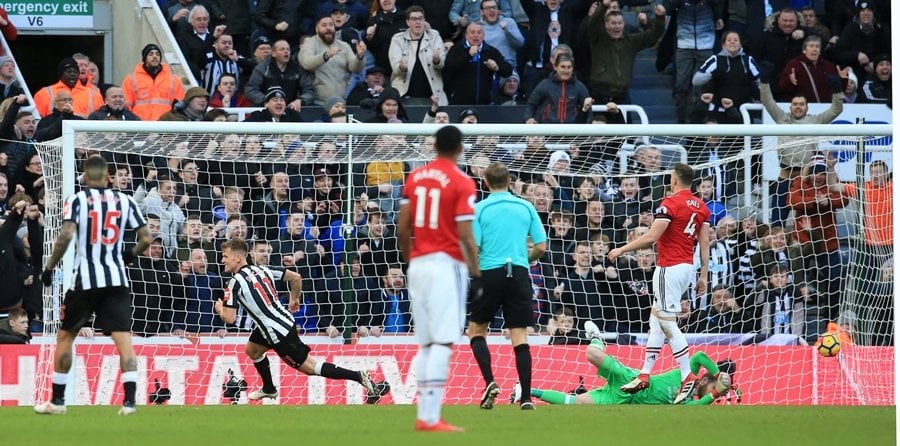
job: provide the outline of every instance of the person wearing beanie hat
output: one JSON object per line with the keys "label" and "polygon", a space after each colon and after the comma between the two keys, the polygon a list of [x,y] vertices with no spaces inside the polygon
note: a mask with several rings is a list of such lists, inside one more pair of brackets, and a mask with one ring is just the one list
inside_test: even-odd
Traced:
{"label": "person wearing beanie hat", "polygon": [[64,90],[69,92],[73,100],[72,111],[75,115],[85,118],[91,113],[103,106],[103,98],[97,86],[92,83],[82,84],[78,82],[80,71],[76,61],[71,56],[63,59],[58,63],[57,70],[59,82],[40,89],[34,95],[35,108],[43,118],[53,113],[53,102],[58,92]]}
{"label": "person wearing beanie hat", "polygon": [[860,89],[861,96],[859,102],[870,103],[885,103],[889,105],[892,97],[892,64],[889,54],[882,53],[874,57],[872,62],[874,66],[874,75],[870,75]]}
{"label": "person wearing beanie hat", "polygon": [[252,51],[252,55],[257,64],[264,62],[272,53],[272,41],[268,37],[264,36],[260,36],[254,40],[253,45]]}
{"label": "person wearing beanie hat", "polygon": [[156,43],[149,43],[141,50],[141,60],[132,72],[126,75],[121,84],[125,98],[126,106],[143,121],[156,121],[164,114],[170,111],[173,102],[182,100],[185,94],[182,81],[171,70],[170,66],[162,62],[162,51]]}
{"label": "person wearing beanie hat", "polygon": [[508,77],[502,79],[492,101],[492,105],[523,105],[527,103],[527,95],[523,92],[520,91],[520,76],[515,72]]}
{"label": "person wearing beanie hat", "polygon": [[245,118],[245,122],[303,122],[300,112],[288,106],[284,90],[280,87],[276,85],[268,88],[264,97],[264,109],[255,111]]}
{"label": "person wearing beanie hat", "polygon": [[375,116],[366,120],[366,122],[381,123],[389,123],[398,121],[402,122],[406,122],[408,118],[406,111],[399,93],[395,88],[388,88],[379,96],[377,104],[375,108]]}
{"label": "person wearing beanie hat", "polygon": [[322,109],[323,109],[322,122],[331,122],[331,118],[336,115],[346,113],[346,102],[344,98],[340,96],[333,96],[325,99]]}
{"label": "person wearing beanie hat", "polygon": [[209,101],[210,95],[206,90],[201,87],[191,87],[186,93],[183,100],[175,103],[170,111],[161,116],[158,120],[165,121],[200,121],[204,120]]}
{"label": "person wearing beanie hat", "polygon": [[478,115],[477,111],[471,108],[466,108],[459,113],[458,117],[458,121],[463,124],[478,124]]}
{"label": "person wearing beanie hat", "polygon": [[891,35],[888,27],[882,26],[877,19],[875,4],[872,0],[862,0],[857,3],[856,18],[848,21],[843,31],[838,34],[838,39],[830,49],[829,53],[830,59],[833,63],[842,67],[849,66],[860,76],[860,81],[864,84],[870,74],[874,73],[875,66],[874,59],[879,53],[890,54],[891,50]]}
{"label": "person wearing beanie hat", "polygon": [[15,71],[16,67],[14,59],[8,55],[0,56],[0,102],[4,99],[17,96],[24,93],[24,91],[17,82]]}
{"label": "person wearing beanie hat", "polygon": [[844,104],[856,102],[858,95],[859,83],[858,78],[852,69],[848,67],[847,80],[846,86],[844,90]]}

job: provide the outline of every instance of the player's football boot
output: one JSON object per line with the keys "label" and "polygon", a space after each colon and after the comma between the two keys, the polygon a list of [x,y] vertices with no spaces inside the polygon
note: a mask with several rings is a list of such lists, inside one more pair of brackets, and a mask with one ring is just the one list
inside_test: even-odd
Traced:
{"label": "player's football boot", "polygon": [[58,405],[51,403],[53,402],[46,402],[40,403],[34,406],[34,410],[37,414],[50,415],[65,415],[67,410],[65,405]]}
{"label": "player's football boot", "polygon": [[586,338],[592,341],[591,344],[593,344],[593,340],[599,340],[602,344],[602,333],[597,325],[592,321],[586,321],[584,324],[584,329]]}
{"label": "player's football boot", "polygon": [[520,404],[520,409],[523,410],[535,410],[535,405],[530,401],[525,401]]}
{"label": "player's football boot", "polygon": [[118,415],[124,416],[131,415],[136,413],[136,408],[133,406],[122,406],[118,412]]}
{"label": "player's football boot", "polygon": [[463,428],[452,425],[441,419],[436,423],[429,425],[425,421],[421,420],[417,420],[415,426],[415,431],[430,432],[464,432]]}
{"label": "player's football boot", "polygon": [[364,371],[359,371],[360,377],[360,382],[367,392],[367,394],[374,394],[376,391],[375,386],[370,377],[368,371],[362,370]]}
{"label": "player's football boot", "polygon": [[500,393],[500,387],[494,382],[490,382],[486,387],[483,393],[480,405],[481,409],[489,410],[493,408],[495,400]]}
{"label": "player's football boot", "polygon": [[261,389],[250,392],[248,395],[248,399],[251,401],[255,401],[260,400],[264,398],[274,399],[278,397],[278,391],[271,392],[267,392]]}
{"label": "player's football boot", "polygon": [[375,393],[367,393],[366,400],[366,404],[377,404],[383,396],[389,393],[391,389],[390,384],[386,381],[382,381],[374,384],[375,389]]}
{"label": "player's football boot", "polygon": [[522,388],[521,384],[517,381],[510,395],[510,399],[509,400],[510,404],[517,404],[521,401],[522,397]]}
{"label": "player's football boot", "polygon": [[693,397],[696,386],[697,377],[693,374],[691,374],[683,380],[681,390],[674,400],[672,404],[680,404],[685,401],[690,399]]}
{"label": "player's football boot", "polygon": [[639,374],[638,376],[628,383],[620,387],[620,390],[627,393],[636,393],[649,387],[649,374]]}

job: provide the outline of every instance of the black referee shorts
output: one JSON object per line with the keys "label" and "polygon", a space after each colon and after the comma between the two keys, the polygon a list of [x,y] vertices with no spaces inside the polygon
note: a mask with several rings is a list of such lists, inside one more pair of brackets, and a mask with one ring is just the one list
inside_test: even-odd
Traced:
{"label": "black referee shorts", "polygon": [[79,331],[88,321],[92,313],[96,313],[98,320],[105,332],[131,332],[131,322],[132,308],[129,287],[107,287],[87,290],[71,290],[66,293],[61,310],[61,329],[75,333]]}
{"label": "black referee shorts", "polygon": [[284,362],[293,368],[298,370],[305,361],[311,352],[311,348],[301,341],[299,337],[294,330],[286,337],[276,344],[272,344],[267,340],[257,326],[250,335],[249,341],[257,344],[266,346],[274,350]]}
{"label": "black referee shorts", "polygon": [[481,271],[484,290],[482,297],[470,303],[470,321],[482,324],[492,322],[498,310],[502,307],[506,328],[523,328],[533,325],[533,290],[529,270],[520,266],[512,266],[512,277],[508,277],[508,269],[504,267]]}

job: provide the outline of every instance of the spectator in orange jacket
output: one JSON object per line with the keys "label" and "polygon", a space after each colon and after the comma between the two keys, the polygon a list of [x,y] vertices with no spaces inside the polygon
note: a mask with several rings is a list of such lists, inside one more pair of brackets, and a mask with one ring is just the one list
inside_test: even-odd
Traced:
{"label": "spectator in orange jacket", "polygon": [[173,102],[183,100],[185,93],[184,88],[180,79],[172,73],[170,66],[161,62],[162,57],[160,48],[152,43],[145,46],[142,51],[142,63],[137,64],[133,72],[127,75],[122,82],[127,107],[144,121],[156,121],[161,116],[171,110]]}
{"label": "spectator in orange jacket", "polygon": [[35,107],[41,117],[46,117],[53,112],[52,104],[57,92],[65,90],[71,94],[73,101],[73,114],[85,118],[104,105],[103,97],[97,86],[92,83],[83,84],[79,82],[80,71],[76,61],[70,57],[61,60],[58,66],[59,82],[40,89],[34,96]]}

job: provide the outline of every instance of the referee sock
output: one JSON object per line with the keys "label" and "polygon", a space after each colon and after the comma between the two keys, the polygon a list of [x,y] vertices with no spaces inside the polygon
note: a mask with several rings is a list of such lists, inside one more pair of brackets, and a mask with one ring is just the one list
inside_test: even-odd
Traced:
{"label": "referee sock", "polygon": [[546,402],[553,404],[571,405],[575,404],[575,396],[562,392],[550,390],[539,390],[535,389],[530,393],[534,396]]}
{"label": "referee sock", "polygon": [[122,379],[124,391],[124,395],[123,406],[135,407],[136,398],[135,400],[137,372],[135,371],[122,372]]}
{"label": "referee sock", "polygon": [[264,353],[259,360],[254,360],[254,366],[262,379],[263,383],[262,391],[266,393],[273,393],[277,390],[273,382],[272,376],[270,368],[270,363],[267,356]]}
{"label": "referee sock", "polygon": [[516,368],[518,373],[519,381],[522,391],[522,401],[530,401],[532,374],[532,356],[531,356],[529,344],[525,343],[514,347]]}
{"label": "referee sock", "polygon": [[55,405],[65,405],[65,391],[68,378],[68,373],[54,372],[52,376],[52,396],[51,403]]}
{"label": "referee sock", "polygon": [[470,347],[478,365],[486,385],[487,385],[494,381],[491,364],[491,355],[485,339],[483,336],[477,336],[470,339]]}
{"label": "referee sock", "polygon": [[337,366],[332,363],[326,362],[321,363],[321,369],[318,374],[326,378],[332,379],[349,380],[361,382],[361,377],[360,372],[351,370]]}

